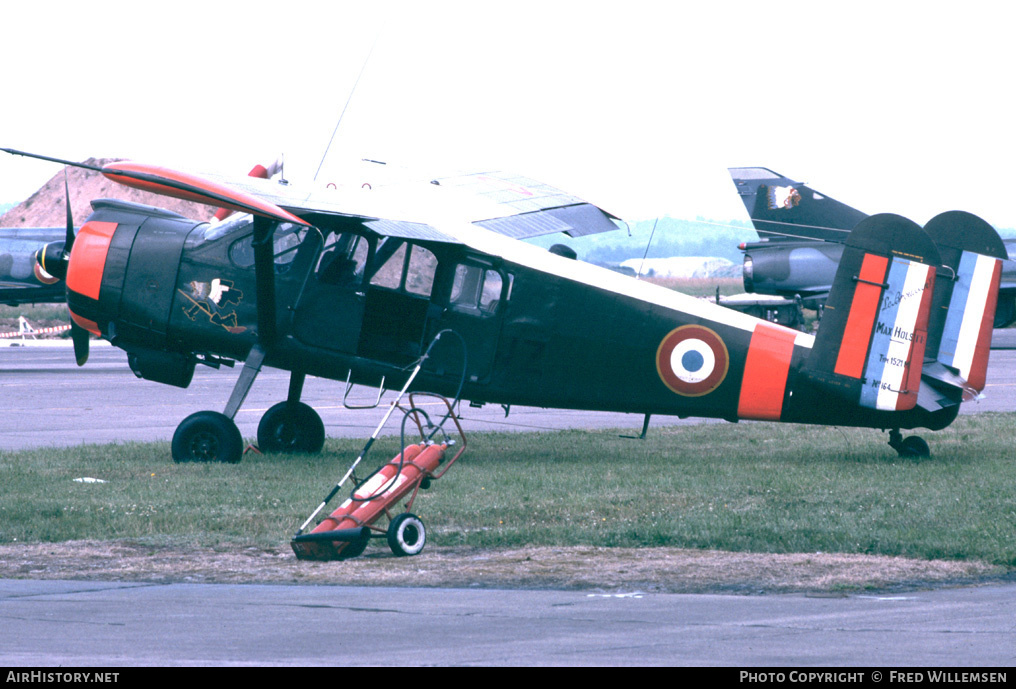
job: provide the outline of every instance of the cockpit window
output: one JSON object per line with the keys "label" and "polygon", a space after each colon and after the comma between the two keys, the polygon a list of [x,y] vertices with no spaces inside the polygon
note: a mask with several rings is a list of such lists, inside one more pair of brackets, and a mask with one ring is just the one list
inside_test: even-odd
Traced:
{"label": "cockpit window", "polygon": [[249,234],[244,237],[236,241],[230,246],[229,253],[230,260],[237,266],[243,268],[253,267],[254,263],[254,252],[252,244],[253,234]]}
{"label": "cockpit window", "polygon": [[297,250],[305,238],[307,230],[306,226],[289,223],[280,223],[276,229],[273,238],[273,252],[276,266],[288,265],[295,259]]}
{"label": "cockpit window", "polygon": [[[253,219],[249,214],[239,214],[231,217],[221,223],[208,228],[197,243],[218,238],[225,235],[249,229],[250,233],[233,242],[229,249],[229,258],[234,265],[243,268],[252,267],[255,262],[253,244]],[[297,250],[306,236],[308,228],[294,223],[280,223],[273,234],[273,251],[277,268],[286,267],[295,259]]]}

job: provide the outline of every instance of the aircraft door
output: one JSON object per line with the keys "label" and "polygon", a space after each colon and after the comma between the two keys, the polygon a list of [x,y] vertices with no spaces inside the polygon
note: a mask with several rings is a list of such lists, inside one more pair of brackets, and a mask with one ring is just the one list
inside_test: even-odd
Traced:
{"label": "aircraft door", "polygon": [[306,344],[350,354],[356,353],[363,320],[366,298],[364,281],[367,263],[371,253],[371,244],[365,236],[349,232],[330,235],[308,280],[296,310],[294,325],[295,336]]}
{"label": "aircraft door", "polygon": [[437,260],[433,252],[423,246],[388,237],[377,249],[367,286],[363,322],[357,347],[357,354],[365,358],[376,359],[401,366],[411,363],[422,353],[422,342],[430,308]]}
{"label": "aircraft door", "polygon": [[[428,328],[428,337],[432,337],[442,329],[451,329],[460,335],[465,343],[467,356],[466,382],[483,383],[489,379],[499,342],[504,310],[511,294],[512,275],[477,261],[455,263],[447,306]],[[462,349],[455,337],[443,338],[432,354],[432,361],[427,370],[436,370],[444,375],[459,376],[462,369]]]}

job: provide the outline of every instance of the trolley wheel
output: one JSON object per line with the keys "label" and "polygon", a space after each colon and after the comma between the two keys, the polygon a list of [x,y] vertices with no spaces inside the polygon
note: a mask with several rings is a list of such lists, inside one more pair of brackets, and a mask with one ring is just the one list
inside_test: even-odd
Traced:
{"label": "trolley wheel", "polygon": [[190,415],[181,422],[174,433],[171,446],[172,457],[175,462],[214,462],[237,463],[242,459],[243,443],[242,437],[234,422],[222,413],[210,411],[201,411]]}
{"label": "trolley wheel", "polygon": [[387,541],[394,554],[398,556],[413,556],[421,552],[424,547],[426,539],[426,531],[422,520],[414,514],[406,512],[398,515],[390,522],[387,532]]}
{"label": "trolley wheel", "polygon": [[259,449],[265,452],[300,453],[319,453],[323,447],[325,436],[324,425],[319,415],[309,406],[301,402],[294,403],[281,402],[269,408],[260,421],[257,434]]}

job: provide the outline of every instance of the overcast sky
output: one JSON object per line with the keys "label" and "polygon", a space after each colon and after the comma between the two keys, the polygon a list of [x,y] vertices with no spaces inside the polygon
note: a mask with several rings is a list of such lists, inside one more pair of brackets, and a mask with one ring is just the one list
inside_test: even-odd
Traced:
{"label": "overcast sky", "polygon": [[[1013,34],[1016,14],[1006,3],[864,2],[832,3],[700,2],[318,2],[60,2],[39,1],[5,5],[0,145],[73,159],[117,156],[189,170],[242,174],[284,152],[288,179],[310,184],[344,104],[373,45],[374,49],[317,182],[368,180],[350,165],[364,156],[427,171],[508,169],[558,186],[631,220],[669,214],[676,217],[747,218],[725,171],[729,166],[760,165],[772,168],[869,213],[891,210],[923,223],[942,210],[967,209],[1002,227],[1016,227]],[[57,171],[52,165],[0,154],[0,201],[21,201]]]}

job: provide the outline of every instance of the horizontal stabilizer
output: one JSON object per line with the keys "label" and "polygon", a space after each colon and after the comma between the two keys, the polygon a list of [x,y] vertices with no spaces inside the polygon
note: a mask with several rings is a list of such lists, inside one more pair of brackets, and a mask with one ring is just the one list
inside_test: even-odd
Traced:
{"label": "horizontal stabilizer", "polygon": [[864,219],[849,235],[833,284],[813,350],[803,370],[815,382],[840,398],[863,407],[887,411],[912,409],[916,406],[927,339],[928,323],[939,257],[935,244],[920,226],[898,215],[880,214]]}
{"label": "horizontal stabilizer", "polygon": [[949,211],[935,217],[926,224],[925,230],[938,246],[943,267],[932,305],[927,356],[956,371],[968,391],[981,392],[985,385],[992,328],[995,315],[1003,261],[1008,255],[1005,245],[994,229],[980,217],[961,211]]}

